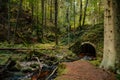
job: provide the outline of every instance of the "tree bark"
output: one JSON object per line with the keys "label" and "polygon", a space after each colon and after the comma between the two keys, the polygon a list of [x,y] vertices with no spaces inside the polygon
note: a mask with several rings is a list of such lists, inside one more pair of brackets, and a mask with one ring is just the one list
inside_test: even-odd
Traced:
{"label": "tree bark", "polygon": [[44,11],[45,17],[44,15],[45,20],[44,18],[45,22],[44,28],[46,31],[47,19],[47,0],[45,0],[45,8],[44,6],[45,10],[44,8],[45,13]]}
{"label": "tree bark", "polygon": [[74,1],[74,7],[73,5],[74,9],[74,30],[75,32],[75,28],[76,20],[76,7],[75,0]]}
{"label": "tree bark", "polygon": [[88,0],[86,0],[85,8],[84,9],[84,13],[82,26],[83,27],[85,23],[86,16],[86,12],[88,4]]}
{"label": "tree bark", "polygon": [[8,31],[7,40],[9,44],[10,42],[10,0],[8,0]]}
{"label": "tree bark", "polygon": [[69,42],[70,44],[70,38],[69,40],[70,36],[70,22],[69,18],[70,20],[69,15],[69,5],[66,10],[66,14],[67,26],[68,38],[68,44],[70,47]]}
{"label": "tree bark", "polygon": [[119,68],[120,68],[120,53],[119,55],[120,51],[120,4],[119,0],[105,0],[105,5],[104,20],[104,53],[102,62],[100,66],[101,67],[106,68],[104,69],[115,70]]}
{"label": "tree bark", "polygon": [[15,42],[15,38],[17,37],[15,37],[17,30],[17,29],[19,25],[19,18],[22,12],[21,13],[22,9],[22,6],[23,0],[20,0],[19,5],[18,11],[17,14],[16,22],[14,31],[13,38],[13,44]]}
{"label": "tree bark", "polygon": [[57,46],[58,44],[58,22],[57,24],[58,20],[58,17],[57,19],[58,15],[58,0],[55,0],[55,29],[56,27],[55,36],[55,42]]}
{"label": "tree bark", "polygon": [[53,1],[51,0],[50,9],[50,20],[52,23],[52,5]]}
{"label": "tree bark", "polygon": [[79,27],[81,30],[81,26],[82,18],[82,0],[80,0],[80,11],[79,22]]}
{"label": "tree bark", "polygon": [[98,21],[98,25],[100,23],[101,13],[100,14],[101,10],[101,0],[99,2],[98,12],[99,14]]}
{"label": "tree bark", "polygon": [[[39,31],[39,3],[38,5],[39,1],[37,1],[36,4],[36,30],[37,28],[36,32],[37,36],[37,39],[40,43],[41,42],[43,41],[40,39],[43,39],[38,36],[40,36]],[[43,34],[42,33],[42,35],[43,35]]]}
{"label": "tree bark", "polygon": [[34,18],[34,2],[31,2],[31,11],[32,21],[33,21],[31,25],[32,25],[32,33],[34,30],[34,20],[33,22]]}
{"label": "tree bark", "polygon": [[43,29],[44,31],[44,0],[41,0],[41,5],[42,11],[41,9],[42,13],[42,31],[41,29],[42,33],[41,31],[42,34],[42,38],[41,36],[42,40],[44,36]]}

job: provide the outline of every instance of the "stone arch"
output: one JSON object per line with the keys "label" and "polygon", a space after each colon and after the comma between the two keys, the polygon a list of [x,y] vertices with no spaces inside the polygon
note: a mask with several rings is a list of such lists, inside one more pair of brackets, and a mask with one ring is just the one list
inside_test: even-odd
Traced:
{"label": "stone arch", "polygon": [[94,44],[89,42],[83,42],[80,47],[80,51],[79,55],[83,57],[83,56],[96,57],[96,48]]}

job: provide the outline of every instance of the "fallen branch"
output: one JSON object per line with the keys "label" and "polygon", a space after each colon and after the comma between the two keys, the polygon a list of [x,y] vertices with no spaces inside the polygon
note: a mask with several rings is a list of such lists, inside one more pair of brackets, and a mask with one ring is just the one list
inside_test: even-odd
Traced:
{"label": "fallen branch", "polygon": [[39,64],[39,76],[41,72],[43,66],[38,57],[35,57],[37,60]]}
{"label": "fallen branch", "polygon": [[57,66],[52,72],[45,80],[49,80],[49,79],[53,74],[54,76],[54,74],[58,68]]}
{"label": "fallen branch", "polygon": [[38,48],[33,48],[35,49],[29,48],[0,48],[0,50],[55,50],[55,48],[42,48],[44,49]]}
{"label": "fallen branch", "polygon": [[24,79],[31,78],[31,80],[37,80],[39,76],[41,73],[41,72],[43,65],[40,61],[38,57],[36,57],[34,58],[38,61],[39,65],[39,70],[37,69],[36,71],[25,76],[18,79]]}

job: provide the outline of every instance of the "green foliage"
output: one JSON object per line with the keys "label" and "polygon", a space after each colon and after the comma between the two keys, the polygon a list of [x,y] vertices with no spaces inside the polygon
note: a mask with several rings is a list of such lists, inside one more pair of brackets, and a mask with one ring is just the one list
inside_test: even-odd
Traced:
{"label": "green foliage", "polygon": [[[42,4],[41,0],[10,0],[10,3],[9,3],[5,0],[1,0],[0,3],[1,1],[0,11],[3,13],[0,13],[0,19],[4,20],[1,22],[0,23],[0,27],[2,27],[2,25],[7,25],[7,26],[4,26],[0,33],[0,41],[6,41],[8,36],[9,35],[5,35],[8,33],[8,26],[10,24],[10,28],[12,29],[9,29],[10,35],[9,33],[10,38],[9,42],[23,43],[26,45],[27,45],[26,43],[44,42],[55,41],[55,34],[54,36],[56,29],[54,23],[54,10],[55,6],[54,5],[54,0],[51,4],[51,0],[45,0],[44,7],[44,17],[43,24],[44,22],[43,28],[45,29],[42,29],[42,8]],[[58,26],[59,30],[56,32],[60,35],[58,36],[63,38],[66,35],[67,31],[67,26],[70,25],[71,27],[71,28],[70,32],[73,30],[78,28],[79,24],[80,8],[80,0],[75,0],[75,3],[74,0],[59,0],[58,9]],[[98,23],[103,22],[103,6],[101,0],[90,0],[88,4],[88,6],[86,18],[86,24],[93,24],[93,25]],[[86,1],[87,0],[83,0],[82,3],[82,8],[83,6],[82,13],[83,14]],[[70,33],[70,38],[70,42],[72,42],[76,39],[72,40],[71,38],[76,38],[72,36],[74,36],[74,33]],[[42,37],[41,37],[44,32],[44,38],[42,41]],[[52,15],[52,22],[50,19],[51,13]],[[63,42],[66,42],[67,40],[68,39],[64,39]],[[7,11],[7,9],[9,4],[9,11]],[[74,17],[75,19],[75,27],[74,24]],[[8,18],[9,16],[10,20],[9,22]],[[67,21],[67,17],[68,15],[68,19]],[[15,35],[15,37],[12,36]],[[96,21],[95,23],[93,22]],[[4,35],[5,37],[2,36]],[[21,3],[21,7],[20,5]],[[74,8],[75,6],[75,10]],[[52,9],[52,13],[51,11]],[[68,44],[67,42],[66,44]],[[83,18],[83,15],[82,16]],[[15,30],[17,31],[14,31]]]}
{"label": "green foliage", "polygon": [[5,51],[0,51],[0,65],[6,64],[4,63],[9,59],[7,58],[11,57],[13,61],[14,60],[17,61],[15,60],[20,61],[24,61],[26,56],[26,54],[19,53],[17,52]]}
{"label": "green foliage", "polygon": [[98,24],[94,26],[92,26],[88,25],[90,26],[85,26],[85,28],[78,33],[79,35],[76,40],[74,40],[75,43],[70,47],[70,51],[71,50],[75,53],[79,53],[81,43],[86,42],[90,42],[94,44],[95,44],[97,53],[100,57],[103,52],[103,33],[104,29],[103,28],[103,24]]}
{"label": "green foliage", "polygon": [[11,52],[0,51],[0,65],[2,65],[7,61],[10,56],[13,56],[10,54]]}
{"label": "green foliage", "polygon": [[101,60],[102,59],[98,58],[95,60],[89,61],[90,63],[98,67],[100,66]]}
{"label": "green foliage", "polygon": [[103,31],[103,25],[101,24],[97,24],[99,25],[96,25],[92,27],[89,28],[88,26],[88,28],[82,36],[80,37],[82,41],[88,41],[92,42],[96,44],[101,41],[103,41],[103,33],[104,29]]}
{"label": "green foliage", "polygon": [[120,80],[120,74],[116,74],[116,80]]}
{"label": "green foliage", "polygon": [[65,74],[67,72],[66,67],[66,65],[62,63],[58,65],[57,75],[59,76]]}

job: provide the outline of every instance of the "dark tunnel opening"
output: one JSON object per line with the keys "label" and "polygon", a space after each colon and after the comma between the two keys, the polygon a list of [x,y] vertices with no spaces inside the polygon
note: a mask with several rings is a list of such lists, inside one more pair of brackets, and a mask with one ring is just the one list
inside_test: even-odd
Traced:
{"label": "dark tunnel opening", "polygon": [[82,58],[85,56],[91,57],[94,58],[96,57],[96,50],[94,46],[92,44],[88,43],[85,43],[80,46],[80,50],[79,57]]}

